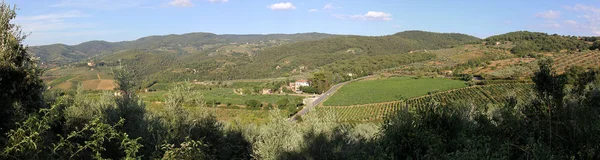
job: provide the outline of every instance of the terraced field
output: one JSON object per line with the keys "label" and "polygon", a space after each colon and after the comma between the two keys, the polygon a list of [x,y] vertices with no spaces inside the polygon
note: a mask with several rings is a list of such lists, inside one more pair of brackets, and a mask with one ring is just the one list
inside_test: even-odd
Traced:
{"label": "terraced field", "polygon": [[600,65],[600,51],[589,51],[587,52],[582,53],[566,54],[561,54],[554,57],[554,68],[558,71],[556,72],[561,73],[565,71],[571,66],[575,65],[576,66],[581,66],[585,68],[592,67],[599,67]]}
{"label": "terraced field", "polygon": [[363,122],[382,121],[387,116],[394,113],[401,108],[413,108],[421,106],[425,106],[433,100],[444,104],[456,101],[462,101],[469,102],[476,106],[481,106],[489,104],[498,104],[506,102],[509,96],[514,96],[519,99],[523,99],[529,97],[532,91],[532,84],[516,84],[503,84],[480,86],[469,87],[457,89],[409,99],[405,101],[396,101],[361,105],[343,106],[319,106],[318,109],[327,112],[333,112],[338,116],[338,120],[342,122]]}

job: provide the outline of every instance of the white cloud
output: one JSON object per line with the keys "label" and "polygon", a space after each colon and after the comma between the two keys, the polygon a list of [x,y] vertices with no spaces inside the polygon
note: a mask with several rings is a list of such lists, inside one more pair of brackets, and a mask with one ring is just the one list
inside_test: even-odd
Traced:
{"label": "white cloud", "polygon": [[95,28],[96,24],[89,22],[85,22],[85,17],[90,17],[90,16],[80,11],[74,10],[73,11],[61,12],[50,13],[38,15],[26,16],[20,16],[15,19],[15,23],[20,25],[23,32],[28,34],[31,33],[26,40],[26,44],[32,44],[36,45],[41,44],[55,43],[59,40],[63,39],[67,35],[73,32],[81,32],[85,31],[90,32],[95,32],[88,30]]}
{"label": "white cloud", "polygon": [[74,11],[62,12],[56,13],[52,13],[34,16],[21,16],[17,17],[18,20],[27,21],[39,21],[56,19],[69,18],[87,17],[88,15],[76,10],[72,10]]}
{"label": "white cloud", "polygon": [[578,17],[583,19],[583,22],[579,22],[574,25],[575,28],[583,31],[587,33],[587,34],[600,35],[600,8],[597,8],[592,6],[586,5],[577,4],[573,6],[569,6],[565,7],[567,9],[573,11],[578,14],[579,14]]}
{"label": "white cloud", "polygon": [[308,12],[317,12],[319,10],[315,9],[312,9],[308,10]]}
{"label": "white cloud", "polygon": [[349,18],[349,16],[348,15],[338,14],[332,14],[332,16],[338,19],[340,19],[345,20]]}
{"label": "white cloud", "polygon": [[388,21],[392,20],[392,15],[388,13],[383,12],[371,11],[370,11],[365,14],[363,14],[351,16],[351,18],[355,19],[366,20],[377,20]]}
{"label": "white cloud", "polygon": [[546,19],[556,19],[560,17],[561,13],[562,12],[551,10],[547,10],[549,11],[546,11],[535,14],[536,17]]}
{"label": "white cloud", "polygon": [[596,14],[600,13],[600,9],[598,8],[594,8],[596,7],[585,5],[577,4],[573,6],[568,6],[564,8],[575,11],[587,12],[596,13]]}
{"label": "white cloud", "polygon": [[169,6],[184,7],[191,7],[195,5],[189,0],[174,0],[168,3]]}
{"label": "white cloud", "polygon": [[326,4],[323,8],[323,10],[329,10],[340,9],[341,7],[333,5],[332,3],[330,3]]}
{"label": "white cloud", "polygon": [[[85,37],[86,40],[99,40],[116,41],[121,40],[117,38],[124,33],[127,33],[123,30],[84,30],[80,31],[69,31],[47,32],[35,32],[26,38],[24,43],[28,45],[43,45],[59,43],[73,45],[81,43],[82,41],[81,37]],[[62,37],[58,39],[56,37]]]}
{"label": "white cloud", "polygon": [[577,25],[577,22],[573,20],[567,20],[563,22],[566,24],[573,25]]}
{"label": "white cloud", "polygon": [[58,3],[50,6],[51,7],[83,8],[97,9],[106,10],[111,10],[127,8],[135,7],[139,7],[142,3],[141,0],[120,0],[117,2],[113,0],[63,0]]}
{"label": "white cloud", "polygon": [[218,2],[222,2],[223,3],[228,2],[228,0],[207,0],[210,2],[214,2],[212,3]]}
{"label": "white cloud", "polygon": [[268,8],[272,9],[273,10],[292,10],[297,8],[291,3],[289,2],[282,2],[280,3],[276,3],[268,6]]}
{"label": "white cloud", "polygon": [[556,29],[561,28],[561,25],[555,22],[549,21],[551,22],[548,22],[540,25],[543,27],[547,28]]}
{"label": "white cloud", "polygon": [[93,24],[89,23],[71,23],[65,21],[68,19],[86,17],[90,16],[78,11],[74,10],[74,11],[63,12],[51,13],[41,15],[31,16],[20,16],[15,19],[15,23],[20,24],[24,32],[31,32],[52,31],[63,30],[67,29],[80,28],[90,28],[94,26]]}

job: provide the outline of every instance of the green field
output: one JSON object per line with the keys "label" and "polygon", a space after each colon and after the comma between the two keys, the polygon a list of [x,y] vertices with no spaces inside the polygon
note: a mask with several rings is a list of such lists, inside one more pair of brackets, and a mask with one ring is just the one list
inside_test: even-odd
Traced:
{"label": "green field", "polygon": [[[205,100],[209,101],[210,100],[215,100],[221,104],[225,104],[230,103],[234,105],[244,105],[245,101],[254,99],[264,103],[268,103],[275,104],[279,100],[283,98],[297,98],[300,96],[280,95],[238,95],[234,93],[232,88],[213,88],[210,90],[195,90],[204,96]],[[140,95],[144,101],[164,101],[164,95],[168,92],[164,91],[157,91],[159,92],[141,93]]]}
{"label": "green field", "polygon": [[466,87],[466,85],[463,81],[440,78],[435,79],[429,78],[417,79],[410,77],[396,77],[398,78],[393,78],[378,80],[359,81],[347,84],[338,90],[334,95],[324,102],[324,106],[343,106],[393,101],[425,95],[432,91],[443,91],[457,88]]}
{"label": "green field", "polygon": [[72,78],[76,77],[76,75],[68,75],[61,77],[54,80],[49,83],[48,85],[53,86],[64,82]]}

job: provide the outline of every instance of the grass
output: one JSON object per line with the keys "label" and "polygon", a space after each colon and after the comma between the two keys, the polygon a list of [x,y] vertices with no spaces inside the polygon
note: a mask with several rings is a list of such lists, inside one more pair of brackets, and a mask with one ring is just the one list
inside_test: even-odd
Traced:
{"label": "grass", "polygon": [[443,91],[458,88],[466,87],[466,84],[462,81],[441,78],[433,79],[431,78],[415,79],[411,77],[398,77],[379,80],[361,81],[350,83],[339,89],[334,95],[324,102],[324,106],[344,106],[373,103],[394,101],[403,99],[416,97],[428,94],[431,91]]}

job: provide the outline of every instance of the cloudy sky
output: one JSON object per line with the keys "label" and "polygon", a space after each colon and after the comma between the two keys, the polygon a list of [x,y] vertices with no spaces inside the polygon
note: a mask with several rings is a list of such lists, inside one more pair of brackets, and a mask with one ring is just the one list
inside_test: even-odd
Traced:
{"label": "cloudy sky", "polygon": [[269,0],[42,0],[5,0],[10,4],[16,4],[19,9],[17,18],[14,22],[20,24],[25,32],[31,33],[25,43],[29,45],[40,45],[57,43],[76,44],[91,40],[121,41],[131,40],[150,35],[179,34],[193,32],[210,32],[220,34],[256,34],[318,32],[338,34],[368,35],[372,36],[387,35],[406,30],[421,30],[439,32],[454,32],[470,34],[482,38],[497,34],[520,30],[524,30],[571,35],[600,36],[600,0],[528,0],[478,1],[464,0],[458,1],[436,0],[427,1],[391,0],[289,0],[285,1]]}

